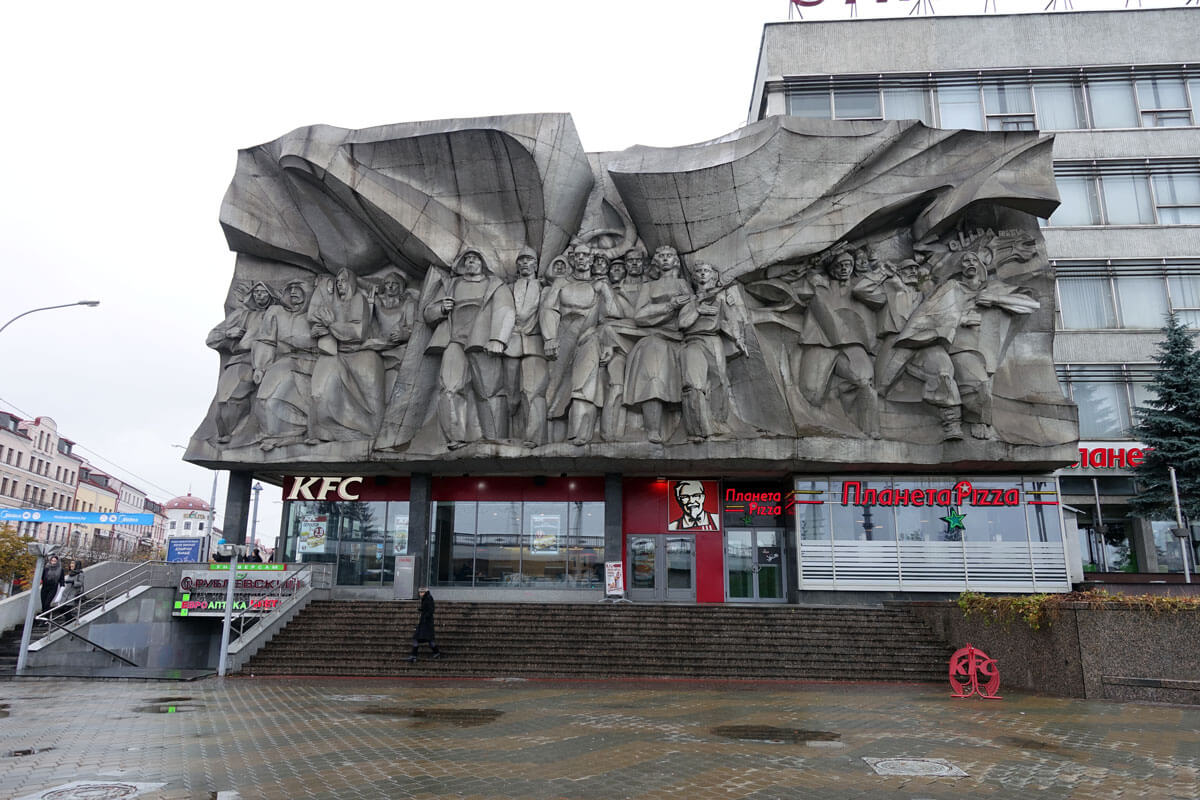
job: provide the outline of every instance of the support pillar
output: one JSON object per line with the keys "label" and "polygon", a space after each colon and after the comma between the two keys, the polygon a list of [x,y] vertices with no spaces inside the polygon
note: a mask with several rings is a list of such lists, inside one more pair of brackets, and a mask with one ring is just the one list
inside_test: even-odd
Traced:
{"label": "support pillar", "polygon": [[230,471],[229,476],[224,521],[223,537],[228,544],[245,545],[247,538],[247,531],[251,500],[251,487],[253,480],[253,473],[246,471]]}
{"label": "support pillar", "polygon": [[604,529],[604,561],[623,561],[622,549],[623,541],[623,483],[621,474],[615,473],[607,473],[604,477],[605,506]]}
{"label": "support pillar", "polygon": [[409,520],[408,527],[408,554],[417,556],[416,569],[416,586],[414,586],[414,597],[408,599],[415,599],[415,590],[421,585],[428,585],[433,582],[433,576],[429,574],[431,560],[428,547],[429,533],[431,529],[430,511],[431,507],[431,489],[432,479],[430,473],[415,473],[410,476]]}
{"label": "support pillar", "polygon": [[1138,571],[1142,573],[1157,573],[1159,568],[1157,552],[1152,525],[1150,521],[1142,518],[1132,518],[1130,536],[1131,542],[1137,561]]}

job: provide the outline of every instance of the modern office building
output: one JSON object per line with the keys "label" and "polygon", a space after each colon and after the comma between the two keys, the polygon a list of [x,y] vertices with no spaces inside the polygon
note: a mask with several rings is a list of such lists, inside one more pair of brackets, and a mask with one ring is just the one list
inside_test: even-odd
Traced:
{"label": "modern office building", "polygon": [[1064,503],[1074,511],[1081,536],[1082,567],[1102,580],[1119,580],[1117,573],[1138,573],[1154,579],[1183,570],[1180,547],[1167,530],[1174,523],[1136,518],[1126,504],[1135,487],[1128,467],[1140,460],[1140,444],[1129,437],[1133,408],[1143,403],[1164,315],[1173,310],[1189,325],[1200,326],[1200,46],[1198,9],[1145,10],[780,23],[765,26],[749,114],[751,122],[773,115],[828,119],[918,119],[930,126],[998,131],[1038,130],[1055,133],[1054,166],[1062,203],[1043,230],[1057,285],[1055,359],[1060,385],[1079,407],[1082,463],[1058,473]]}

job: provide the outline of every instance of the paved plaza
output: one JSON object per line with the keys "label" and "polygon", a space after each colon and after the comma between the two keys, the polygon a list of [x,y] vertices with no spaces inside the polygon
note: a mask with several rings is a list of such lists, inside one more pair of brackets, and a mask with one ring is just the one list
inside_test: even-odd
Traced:
{"label": "paved plaza", "polygon": [[[948,687],[932,685],[697,682],[466,681],[238,678],[181,682],[22,679],[0,686],[0,798],[59,800],[293,798],[763,798],[1054,798],[1200,798],[1200,707],[1077,701],[1006,691],[1000,701],[950,699]],[[919,775],[876,774],[906,767]]]}

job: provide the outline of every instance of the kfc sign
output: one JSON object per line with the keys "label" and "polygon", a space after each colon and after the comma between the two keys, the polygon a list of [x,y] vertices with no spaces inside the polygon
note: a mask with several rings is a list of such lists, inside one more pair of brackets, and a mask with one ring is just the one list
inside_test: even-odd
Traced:
{"label": "kfc sign", "polygon": [[286,492],[284,499],[291,501],[327,501],[331,500],[354,501],[359,499],[359,489],[364,479],[363,477],[294,477],[289,479],[291,483],[290,490]]}
{"label": "kfc sign", "polygon": [[680,480],[668,482],[668,517],[667,530],[672,531],[721,531],[721,525],[718,506],[719,498],[719,485],[717,481]]}

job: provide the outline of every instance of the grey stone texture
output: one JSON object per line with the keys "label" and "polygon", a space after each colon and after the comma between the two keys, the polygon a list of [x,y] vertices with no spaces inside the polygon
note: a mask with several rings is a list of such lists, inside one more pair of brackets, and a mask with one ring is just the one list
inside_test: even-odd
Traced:
{"label": "grey stone texture", "polygon": [[1076,409],[1062,397],[1053,372],[1053,284],[1035,216],[1048,216],[1058,201],[1049,159],[1052,138],[1033,134],[933,130],[914,122],[837,122],[771,117],[713,141],[675,148],[636,147],[617,153],[584,153],[569,115],[547,114],[400,124],[355,131],[313,125],[242,153],[220,215],[236,263],[223,318],[207,339],[221,360],[211,411],[192,439],[186,458],[213,468],[340,471],[371,463],[376,471],[528,471],[535,455],[539,471],[630,471],[650,459],[679,468],[822,469],[848,464],[951,466],[997,463],[1041,470],[1074,460]]}

